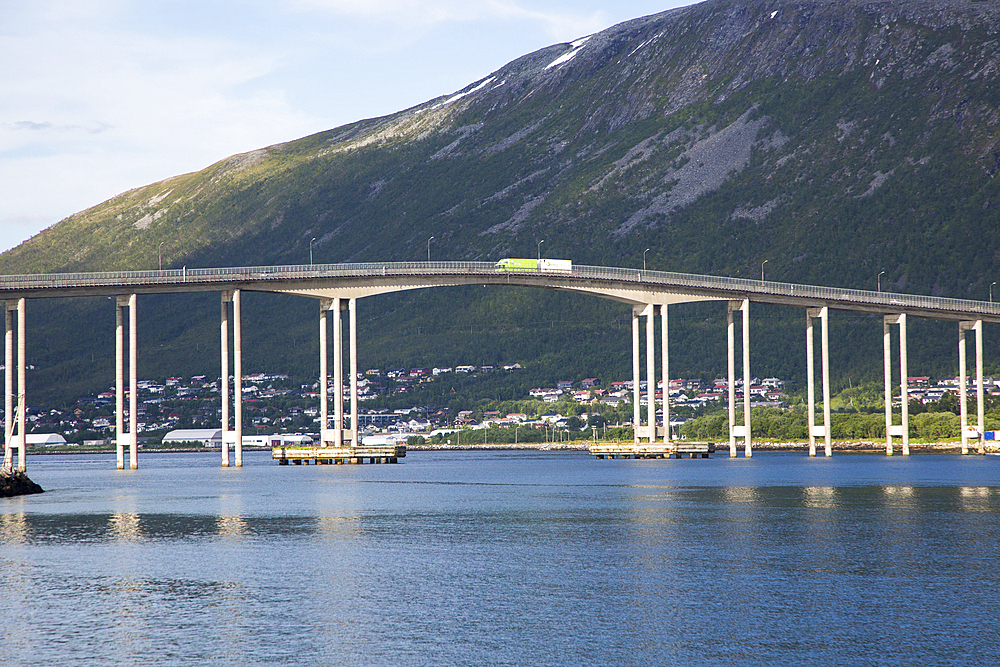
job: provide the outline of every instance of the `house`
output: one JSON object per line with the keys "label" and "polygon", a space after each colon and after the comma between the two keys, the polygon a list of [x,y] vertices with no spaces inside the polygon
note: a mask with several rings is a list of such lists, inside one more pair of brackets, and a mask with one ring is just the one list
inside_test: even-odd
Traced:
{"label": "house", "polygon": [[564,380],[564,381],[557,381],[557,387],[561,392],[565,392],[571,390],[574,383],[573,381],[569,381]]}
{"label": "house", "polygon": [[581,389],[591,389],[596,387],[601,384],[601,380],[598,378],[586,378],[582,380],[580,385]]}

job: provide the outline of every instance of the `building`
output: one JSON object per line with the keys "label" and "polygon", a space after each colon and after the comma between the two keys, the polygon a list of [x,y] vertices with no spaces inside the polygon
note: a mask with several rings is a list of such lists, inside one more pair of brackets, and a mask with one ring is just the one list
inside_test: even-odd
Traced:
{"label": "building", "polygon": [[222,433],[221,429],[178,429],[169,432],[165,435],[162,442],[165,444],[172,443],[176,444],[185,443],[189,443],[209,447],[222,447]]}

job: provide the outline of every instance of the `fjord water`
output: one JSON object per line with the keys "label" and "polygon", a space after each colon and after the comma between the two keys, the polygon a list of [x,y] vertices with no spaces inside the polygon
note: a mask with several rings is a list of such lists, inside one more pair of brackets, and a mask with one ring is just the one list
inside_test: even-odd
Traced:
{"label": "fjord water", "polygon": [[4,664],[307,665],[1000,665],[996,626],[1000,610],[1000,457],[837,455],[830,459],[762,452],[750,459],[600,461],[582,452],[411,452],[400,465],[278,467],[266,453],[248,453],[243,468],[220,468],[217,454],[145,454],[137,471],[117,471],[107,456],[34,456],[28,473],[48,491],[43,495],[0,500],[0,616]]}

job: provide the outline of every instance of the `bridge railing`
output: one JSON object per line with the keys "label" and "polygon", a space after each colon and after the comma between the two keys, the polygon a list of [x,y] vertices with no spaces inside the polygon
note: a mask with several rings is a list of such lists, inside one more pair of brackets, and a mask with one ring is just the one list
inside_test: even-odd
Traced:
{"label": "bridge railing", "polygon": [[[0,293],[49,288],[102,287],[121,287],[126,290],[129,286],[240,282],[279,281],[309,279],[419,275],[495,275],[504,273],[491,262],[371,262],[365,263],[264,266],[79,273],[39,274],[0,276]],[[823,302],[848,302],[890,308],[911,308],[977,314],[1000,315],[1000,304],[977,301],[876,291],[870,291],[725,277],[612,267],[574,265],[570,275],[577,278],[620,281],[657,286],[701,289],[739,294],[795,297]],[[520,275],[568,275],[563,273],[516,271]]]}

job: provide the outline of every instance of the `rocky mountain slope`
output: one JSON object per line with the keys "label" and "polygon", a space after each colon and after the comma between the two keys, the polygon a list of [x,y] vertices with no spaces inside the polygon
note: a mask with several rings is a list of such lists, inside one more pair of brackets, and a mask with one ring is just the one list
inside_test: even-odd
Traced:
{"label": "rocky mountain slope", "polygon": [[[769,279],[871,289],[884,269],[883,288],[985,300],[1000,251],[1000,85],[1000,4],[965,0],[711,0],[697,5],[627,22],[597,34],[526,55],[461,91],[385,118],[368,120],[225,160],[205,170],[137,189],[74,215],[0,257],[5,273],[155,268],[161,242],[164,266],[207,266],[308,262],[311,238],[316,262],[424,260],[430,236],[434,260],[534,256],[539,239],[548,255],[586,263],[635,266],[645,257],[649,268],[755,277],[766,259]],[[585,328],[569,347],[576,349],[613,334],[619,316],[592,301],[546,295],[496,297],[469,292],[464,310],[431,293],[388,297],[365,324],[367,335],[404,362],[464,351],[449,332],[477,312],[503,331],[475,349],[489,360],[531,348],[521,326],[556,312]],[[681,348],[679,372],[716,373],[724,359]],[[194,308],[159,337],[165,346],[193,325]],[[764,368],[796,374],[798,361],[783,369],[782,360],[762,349]],[[402,331],[418,326],[440,337],[417,344]],[[312,328],[312,304],[301,311],[303,346]],[[839,367],[864,372],[859,360],[844,351]],[[57,367],[66,350],[55,344],[45,361]]]}

